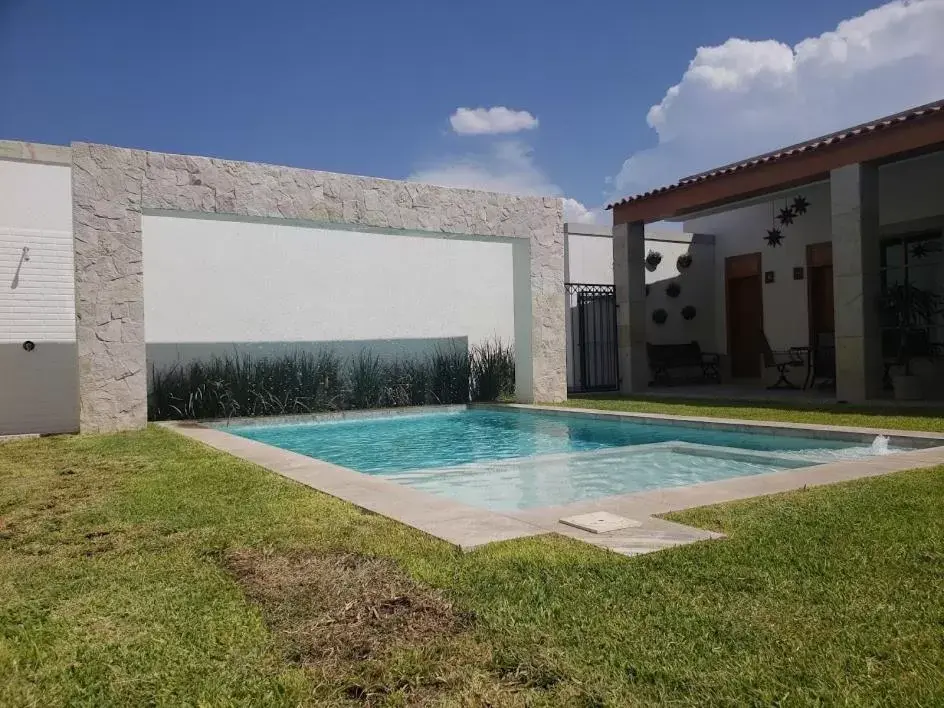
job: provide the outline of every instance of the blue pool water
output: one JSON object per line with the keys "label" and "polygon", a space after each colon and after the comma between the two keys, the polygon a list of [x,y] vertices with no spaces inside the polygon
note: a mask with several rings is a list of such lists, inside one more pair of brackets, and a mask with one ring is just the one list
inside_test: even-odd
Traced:
{"label": "blue pool water", "polygon": [[661,487],[677,486],[875,454],[871,447],[839,441],[747,432],[732,432],[677,425],[664,425],[517,410],[471,410],[275,425],[252,425],[227,428],[228,432],[370,474],[377,475],[470,504],[500,510],[546,506]]}

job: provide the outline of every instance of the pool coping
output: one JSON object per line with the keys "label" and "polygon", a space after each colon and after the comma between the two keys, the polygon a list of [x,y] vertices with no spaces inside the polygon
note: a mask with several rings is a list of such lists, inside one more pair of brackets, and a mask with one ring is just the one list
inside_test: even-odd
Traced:
{"label": "pool coping", "polygon": [[[357,420],[397,416],[414,416],[434,413],[439,414],[468,410],[469,404],[444,404],[370,409],[360,409],[344,410],[256,417],[243,416],[239,417],[206,419],[191,421],[214,427],[248,427],[302,424],[306,422]],[[176,421],[183,423],[188,421]]]}
{"label": "pool coping", "polygon": [[[677,425],[709,429],[724,430],[734,427],[750,429],[759,432],[775,431],[780,434],[798,437],[825,438],[858,442],[868,442],[879,434],[888,437],[895,443],[908,447],[919,441],[938,440],[944,445],[944,433],[940,433],[864,427],[749,420],[732,418],[689,416],[652,413],[644,413],[534,404],[472,404],[471,407],[483,409],[518,409],[567,416],[577,414],[599,419],[614,419],[631,420],[638,423]],[[827,437],[814,433],[830,433]]]}
{"label": "pool coping", "polygon": [[441,496],[431,494],[379,477],[369,475],[338,465],[239,436],[199,422],[167,421],[158,424],[216,449],[261,466],[271,471],[366,510],[383,515],[468,551],[495,541],[508,540],[543,534],[547,531],[522,520],[487,510],[466,505]]}
{"label": "pool coping", "polygon": [[[658,517],[670,512],[944,464],[944,434],[871,428],[640,413],[522,404],[475,404],[468,406],[425,407],[216,421],[165,421],[158,425],[362,508],[391,518],[469,552],[488,543],[555,533],[625,555],[635,555],[702,540],[718,538],[722,535],[676,523]],[[247,419],[254,425],[290,424],[317,420],[348,419],[380,417],[394,412],[399,415],[460,410],[465,408],[530,411],[562,415],[679,425],[725,430],[732,429],[864,442],[884,434],[892,443],[914,449],[868,459],[821,464],[695,484],[610,496],[563,505],[499,513],[468,505],[391,481],[229,433],[225,425],[240,425]],[[595,534],[560,523],[562,517],[602,510],[638,521],[640,525],[605,534]],[[932,440],[941,445],[917,447]]]}

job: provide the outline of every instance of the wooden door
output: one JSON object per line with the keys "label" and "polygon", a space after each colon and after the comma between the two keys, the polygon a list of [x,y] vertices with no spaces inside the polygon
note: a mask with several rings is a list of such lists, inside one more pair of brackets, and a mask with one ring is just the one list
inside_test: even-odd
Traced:
{"label": "wooden door", "polygon": [[812,244],[807,247],[808,299],[808,311],[810,335],[810,345],[815,346],[822,343],[825,334],[827,339],[835,333],[834,316],[833,283],[832,250],[830,242],[819,244]]}
{"label": "wooden door", "polygon": [[809,307],[810,327],[812,335],[831,334],[835,332],[834,317],[833,286],[833,270],[831,265],[813,267],[809,268]]}
{"label": "wooden door", "polygon": [[759,378],[761,374],[760,360],[762,349],[763,317],[763,296],[761,276],[761,257],[759,253],[726,258],[726,300],[728,347],[732,378]]}

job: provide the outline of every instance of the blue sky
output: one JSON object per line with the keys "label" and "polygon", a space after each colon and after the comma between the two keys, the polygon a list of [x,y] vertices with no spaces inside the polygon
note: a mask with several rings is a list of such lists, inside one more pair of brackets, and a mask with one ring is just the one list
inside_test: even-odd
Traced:
{"label": "blue sky", "polygon": [[[56,143],[84,140],[159,150],[295,165],[317,169],[527,192],[553,192],[579,201],[592,219],[607,199],[854,122],[944,96],[944,1],[896,1],[861,18],[876,0],[713,0],[657,0],[578,2],[511,0],[464,3],[399,0],[332,3],[297,0],[158,2],[0,0],[0,138]],[[449,119],[460,108],[505,108],[530,114],[515,124],[537,126],[494,134],[457,134]]]}

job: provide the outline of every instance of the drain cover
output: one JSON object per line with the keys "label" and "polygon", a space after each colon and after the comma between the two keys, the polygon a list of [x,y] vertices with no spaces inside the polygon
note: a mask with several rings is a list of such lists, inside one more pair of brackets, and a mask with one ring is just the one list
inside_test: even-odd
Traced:
{"label": "drain cover", "polygon": [[603,511],[599,511],[559,519],[560,523],[593,533],[605,533],[632,527],[639,527],[642,522]]}

